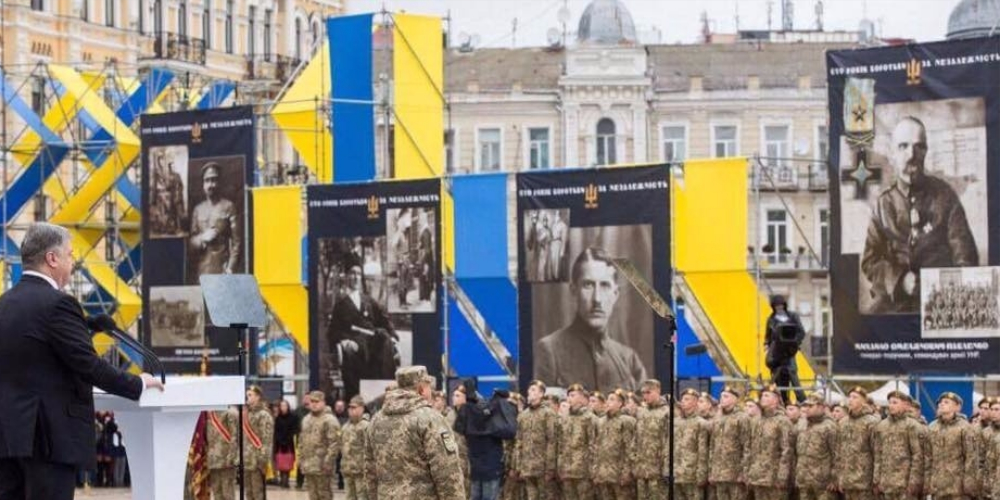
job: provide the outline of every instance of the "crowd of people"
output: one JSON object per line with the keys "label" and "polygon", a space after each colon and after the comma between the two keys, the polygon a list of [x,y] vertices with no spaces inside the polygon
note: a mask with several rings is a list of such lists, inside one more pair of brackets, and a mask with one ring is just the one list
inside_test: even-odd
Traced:
{"label": "crowd of people", "polygon": [[997,300],[996,291],[990,285],[966,285],[961,284],[932,289],[924,306],[924,329],[938,330],[949,329],[995,329],[1000,328],[1000,307]]}
{"label": "crowd of people", "polygon": [[[321,391],[310,392],[304,403],[308,413],[295,427],[297,463],[311,500],[332,499],[339,464],[347,499],[578,500],[666,499],[671,474],[677,500],[777,500],[793,498],[804,500],[954,498],[1000,498],[1000,398],[985,398],[972,420],[962,414],[962,398],[948,391],[937,398],[937,419],[929,423],[920,415],[920,403],[901,391],[890,393],[887,407],[878,407],[861,386],[851,389],[843,403],[829,404],[816,393],[800,402],[785,404],[776,385],[759,388],[752,397],[732,386],[724,387],[718,399],[690,388],[680,393],[674,407],[673,470],[670,466],[670,400],[656,380],[644,380],[638,393],[617,390],[604,395],[574,383],[562,397],[549,392],[543,382],[531,381],[525,396],[498,390],[488,399],[477,393],[474,385],[464,384],[453,390],[451,404],[421,366],[399,369],[396,380],[377,401],[367,403],[358,396],[349,401],[346,420],[340,422]],[[259,429],[260,449],[276,453],[254,455],[254,438],[248,441],[248,469],[263,472],[268,459],[277,462],[277,438],[270,431],[271,413],[250,401],[249,432]],[[211,462],[212,486],[217,499],[231,499],[235,460],[231,447]],[[209,432],[210,452],[225,448],[225,434]],[[216,414],[230,434],[235,431],[235,412]],[[248,481],[248,498],[255,499],[263,481]],[[284,403],[277,412],[278,420],[291,413]]]}

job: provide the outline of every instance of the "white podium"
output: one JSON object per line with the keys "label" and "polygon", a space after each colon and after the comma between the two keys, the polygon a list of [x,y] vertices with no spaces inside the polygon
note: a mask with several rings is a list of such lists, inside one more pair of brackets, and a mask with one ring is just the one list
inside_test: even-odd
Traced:
{"label": "white podium", "polygon": [[213,376],[209,377],[167,377],[164,391],[147,390],[138,402],[132,401],[95,390],[94,397],[96,410],[113,411],[122,433],[130,469],[132,498],[136,500],[183,500],[186,463],[197,420],[202,411],[224,409],[231,405],[243,404],[245,397],[245,382],[243,376]]}

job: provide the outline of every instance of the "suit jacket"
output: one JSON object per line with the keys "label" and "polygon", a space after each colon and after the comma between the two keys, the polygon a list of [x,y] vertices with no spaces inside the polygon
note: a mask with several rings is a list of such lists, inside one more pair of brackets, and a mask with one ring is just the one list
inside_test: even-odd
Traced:
{"label": "suit jacket", "polygon": [[96,354],[80,305],[73,297],[55,289],[46,280],[26,274],[19,283],[0,297],[0,458],[39,458],[47,461],[87,468],[95,467],[95,420],[92,390],[94,385],[109,393],[138,401],[144,384],[140,378],[112,367]]}

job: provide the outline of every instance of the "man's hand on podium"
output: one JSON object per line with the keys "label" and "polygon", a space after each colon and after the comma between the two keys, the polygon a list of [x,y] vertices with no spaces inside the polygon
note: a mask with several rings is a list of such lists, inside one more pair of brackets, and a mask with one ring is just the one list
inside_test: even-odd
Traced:
{"label": "man's hand on podium", "polygon": [[159,378],[152,375],[148,373],[143,373],[140,375],[144,385],[144,389],[148,389],[153,388],[158,389],[162,392],[164,390],[164,386]]}

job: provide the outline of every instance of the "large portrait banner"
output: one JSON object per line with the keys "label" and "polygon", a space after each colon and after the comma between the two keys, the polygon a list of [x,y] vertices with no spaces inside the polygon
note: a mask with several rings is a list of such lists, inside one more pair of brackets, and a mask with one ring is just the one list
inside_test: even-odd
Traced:
{"label": "large portrait banner", "polygon": [[977,39],[860,50],[831,51],[827,57],[830,114],[831,216],[831,286],[834,317],[833,370],[839,374],[901,374],[915,372],[978,374],[1000,373],[1000,240],[1000,179],[996,171],[999,160],[1000,90],[995,77],[1000,69],[1000,38]]}
{"label": "large portrait banner", "polygon": [[360,393],[368,402],[382,394],[400,366],[425,365],[430,374],[440,378],[442,367],[442,294],[439,275],[441,262],[440,179],[429,180],[310,186],[307,193],[308,202],[310,345],[311,386],[345,400]]}
{"label": "large portrait banner", "polygon": [[659,294],[670,301],[669,194],[669,174],[667,166],[574,170],[517,175],[519,335],[520,345],[519,379],[523,385],[536,378],[551,386],[564,388],[579,382],[589,390],[611,391],[617,388],[636,391],[644,378],[667,379],[661,347],[668,339],[668,323],[657,316],[612,264],[611,259],[627,257]]}
{"label": "large portrait banner", "polygon": [[231,108],[142,115],[141,136],[142,141],[143,273],[142,289],[143,305],[142,340],[161,358],[168,373],[199,374],[204,361],[210,374],[236,374],[238,370],[237,335],[228,329],[210,327],[198,278],[203,274],[247,274],[253,269],[250,250],[251,227],[247,188],[252,181],[254,150],[254,119],[251,106]]}

